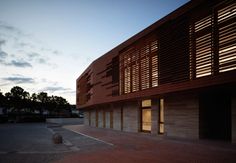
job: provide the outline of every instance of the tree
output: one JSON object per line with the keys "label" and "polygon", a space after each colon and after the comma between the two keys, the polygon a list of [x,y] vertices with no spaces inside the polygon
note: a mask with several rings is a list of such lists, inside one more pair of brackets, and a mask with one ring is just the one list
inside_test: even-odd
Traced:
{"label": "tree", "polygon": [[48,110],[47,103],[49,98],[48,97],[48,96],[46,92],[41,92],[37,95],[37,99],[40,103],[40,109],[39,109],[41,116],[43,114],[43,110]]}
{"label": "tree", "polygon": [[35,93],[34,92],[31,96],[31,100],[34,102],[38,101],[37,100],[37,94]]}
{"label": "tree", "polygon": [[45,104],[48,100],[49,98],[48,99],[48,94],[45,92],[40,92],[37,96],[38,101]]}
{"label": "tree", "polygon": [[10,92],[5,93],[5,97],[0,90],[0,106],[4,106],[5,108],[9,109],[14,112],[15,110],[18,114],[20,113],[22,114],[30,112],[32,113],[36,110],[40,111],[41,116],[45,110],[46,110],[56,115],[60,115],[64,114],[64,115],[69,111],[70,107],[69,102],[68,104],[67,100],[62,97],[58,96],[48,96],[47,92],[43,92],[37,93],[39,94],[33,93],[30,97],[30,93],[26,91],[22,88],[18,86],[14,86],[10,91]]}
{"label": "tree", "polygon": [[0,106],[4,106],[5,98],[0,89]]}
{"label": "tree", "polygon": [[24,89],[18,86],[16,86],[12,88],[10,92],[12,97],[15,98],[19,99],[23,99],[24,95]]}
{"label": "tree", "polygon": [[16,109],[18,113],[24,108],[28,106],[29,103],[27,99],[29,99],[30,95],[27,91],[24,91],[24,89],[18,86],[13,87],[10,91],[10,95],[9,93],[6,93],[6,95],[12,104],[15,109]]}

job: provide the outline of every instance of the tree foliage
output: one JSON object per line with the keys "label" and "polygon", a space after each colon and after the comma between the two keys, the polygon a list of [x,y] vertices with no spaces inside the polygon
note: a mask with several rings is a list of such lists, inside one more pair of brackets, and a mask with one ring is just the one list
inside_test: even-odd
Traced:
{"label": "tree foliage", "polygon": [[33,93],[31,96],[30,93],[26,91],[22,88],[18,86],[14,86],[10,91],[11,92],[6,92],[4,96],[0,89],[0,107],[8,108],[7,109],[11,112],[20,113],[37,113],[44,114],[46,111],[48,115],[49,114],[53,115],[62,113],[62,111],[68,110],[70,109],[70,105],[67,101],[67,100],[62,97],[58,96],[48,96],[47,92]]}

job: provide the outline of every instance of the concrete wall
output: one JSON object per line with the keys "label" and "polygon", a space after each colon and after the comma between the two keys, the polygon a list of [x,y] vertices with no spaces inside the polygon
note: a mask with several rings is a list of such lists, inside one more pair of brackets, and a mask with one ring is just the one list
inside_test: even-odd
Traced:
{"label": "concrete wall", "polygon": [[132,132],[138,132],[140,127],[139,128],[140,124],[140,118],[139,107],[137,102],[128,102],[130,103],[125,103],[123,107],[123,131]]}
{"label": "concrete wall", "polygon": [[232,121],[231,119],[232,125],[231,131],[232,133],[232,142],[235,143],[236,143],[236,94],[234,94],[231,99],[231,107]]}
{"label": "concrete wall", "polygon": [[113,106],[113,129],[116,130],[121,130],[121,106]]}
{"label": "concrete wall", "polygon": [[84,125],[87,125],[88,127],[89,123],[89,111],[84,111]]}
{"label": "concrete wall", "polygon": [[96,127],[96,111],[95,110],[91,110],[91,126]]}
{"label": "concrete wall", "polygon": [[105,125],[106,123],[105,128],[110,128],[110,111],[109,110],[107,111],[106,109],[105,115],[106,121]]}
{"label": "concrete wall", "polygon": [[103,126],[103,111],[104,110],[100,109],[98,111],[98,127],[102,128]]}
{"label": "concrete wall", "polygon": [[164,117],[165,131],[165,135],[172,137],[176,137],[192,139],[198,139],[199,137],[199,109],[198,98],[193,95],[188,94],[184,95],[175,95],[171,97],[168,97],[164,98]]}

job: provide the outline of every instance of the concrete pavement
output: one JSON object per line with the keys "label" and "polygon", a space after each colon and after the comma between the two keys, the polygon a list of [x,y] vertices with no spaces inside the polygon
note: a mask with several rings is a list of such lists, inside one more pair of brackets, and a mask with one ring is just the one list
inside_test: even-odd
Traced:
{"label": "concrete pavement", "polygon": [[[45,163],[60,159],[69,153],[72,153],[91,148],[95,149],[98,148],[105,148],[109,146],[104,143],[95,140],[63,128],[57,124],[35,123],[16,123],[8,124],[0,124],[0,163],[6,163],[10,162],[17,163]],[[54,144],[52,141],[52,136],[54,132],[61,134],[63,138],[63,144]]]}

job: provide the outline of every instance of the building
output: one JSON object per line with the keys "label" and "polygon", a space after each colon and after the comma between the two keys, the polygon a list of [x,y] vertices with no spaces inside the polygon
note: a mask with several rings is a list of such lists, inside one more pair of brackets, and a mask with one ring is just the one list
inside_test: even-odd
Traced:
{"label": "building", "polygon": [[77,108],[84,110],[84,124],[90,126],[130,132],[147,132],[156,135],[189,139],[216,139],[236,142],[236,2],[232,0],[230,1],[222,1],[192,0],[181,7],[116,47],[93,62],[81,75],[77,80]]}

